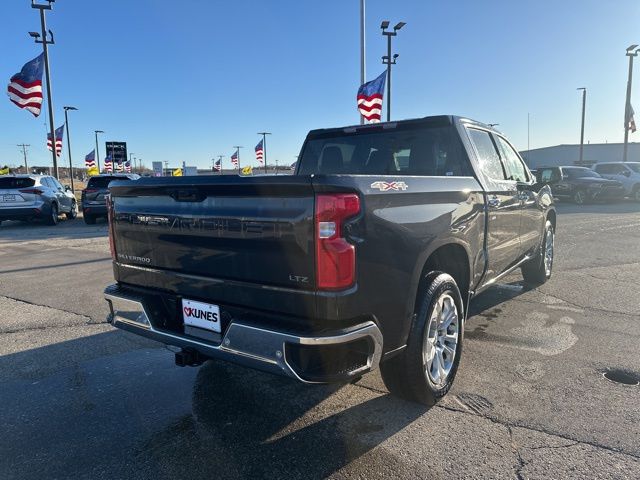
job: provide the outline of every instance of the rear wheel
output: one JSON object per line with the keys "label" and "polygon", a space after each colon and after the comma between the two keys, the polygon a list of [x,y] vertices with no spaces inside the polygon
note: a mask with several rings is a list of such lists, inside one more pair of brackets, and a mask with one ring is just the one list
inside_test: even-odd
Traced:
{"label": "rear wheel", "polygon": [[58,219],[59,211],[57,205],[58,204],[52,203],[49,217],[46,220],[47,224],[51,225],[55,225],[58,223]]}
{"label": "rear wheel", "polygon": [[71,220],[76,218],[78,214],[78,210],[76,201],[73,201],[72,203],[71,210],[67,213],[65,215],[67,219]]}
{"label": "rear wheel", "polygon": [[462,350],[464,312],[462,298],[454,279],[446,273],[434,272],[423,289],[405,350],[401,353],[382,363],[380,367],[383,380],[390,393],[401,398],[426,405],[433,405],[447,393],[452,386],[458,367]]}
{"label": "rear wheel", "polygon": [[84,220],[86,224],[91,225],[95,224],[96,222],[96,217],[92,215],[84,215]]}
{"label": "rear wheel", "polygon": [[581,205],[585,203],[587,198],[586,193],[582,190],[576,190],[573,195],[572,198],[574,202],[575,203]]}
{"label": "rear wheel", "polygon": [[547,220],[545,227],[544,237],[539,251],[537,255],[521,267],[521,271],[525,282],[535,285],[540,285],[544,283],[551,277],[553,264],[554,252],[554,230],[551,222]]}

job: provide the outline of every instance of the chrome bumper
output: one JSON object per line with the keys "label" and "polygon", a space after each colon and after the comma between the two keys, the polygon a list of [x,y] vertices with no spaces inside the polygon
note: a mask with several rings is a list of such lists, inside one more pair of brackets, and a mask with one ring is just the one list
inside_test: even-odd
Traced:
{"label": "chrome bumper", "polygon": [[372,347],[365,364],[345,374],[346,379],[356,377],[378,367],[382,354],[383,337],[375,322],[369,321],[332,335],[314,337],[300,336],[255,327],[232,321],[226,330],[220,344],[212,344],[184,335],[154,328],[143,302],[135,296],[121,290],[115,285],[106,289],[104,295],[112,311],[107,320],[114,326],[166,344],[184,348],[191,348],[208,357],[217,358],[250,367],[292,377],[304,383],[327,383],[320,381],[310,381],[303,378],[298,374],[287,359],[287,345],[333,346],[347,343],[362,339],[368,339]]}

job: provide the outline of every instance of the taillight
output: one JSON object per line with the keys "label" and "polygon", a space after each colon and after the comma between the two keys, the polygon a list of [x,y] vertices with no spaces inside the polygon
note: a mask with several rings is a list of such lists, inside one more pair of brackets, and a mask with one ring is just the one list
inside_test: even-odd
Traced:
{"label": "taillight", "polygon": [[343,228],[345,220],[356,215],[360,212],[360,200],[356,194],[323,194],[317,196],[315,213],[316,227],[316,259],[317,289],[335,290],[350,287],[355,281],[355,247],[346,240],[343,235]]}
{"label": "taillight", "polygon": [[113,260],[116,260],[116,253],[114,239],[114,233],[113,210],[113,206],[110,195],[107,195],[106,198],[107,213],[108,221],[108,232],[110,249],[111,255]]}
{"label": "taillight", "polygon": [[38,195],[42,195],[43,193],[43,191],[37,188],[29,188],[25,189],[20,189],[19,191],[22,193],[33,194]]}

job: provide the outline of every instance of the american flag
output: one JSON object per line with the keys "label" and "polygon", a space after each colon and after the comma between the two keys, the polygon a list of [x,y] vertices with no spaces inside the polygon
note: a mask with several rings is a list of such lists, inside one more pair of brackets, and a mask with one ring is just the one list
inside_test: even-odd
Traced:
{"label": "american flag", "polygon": [[[64,124],[55,130],[55,139],[56,157],[60,157],[62,149],[62,144],[64,133]],[[47,135],[47,147],[50,152],[52,149],[52,142],[51,135],[49,132]]]}
{"label": "american flag", "polygon": [[634,113],[635,113],[631,104],[629,102],[628,109],[628,116],[627,127],[633,134],[636,130],[636,125],[634,117]]}
{"label": "american flag", "polygon": [[360,86],[357,93],[357,102],[358,110],[365,119],[372,123],[380,123],[383,100],[383,96],[387,73],[384,72],[375,79]]}
{"label": "american flag", "polygon": [[238,156],[238,152],[236,150],[231,156],[231,162],[234,168],[237,169],[239,166]]}
{"label": "american flag", "polygon": [[222,168],[221,163],[221,158],[214,163],[214,170],[217,171],[221,171]]}
{"label": "american flag", "polygon": [[42,93],[42,79],[44,64],[44,52],[24,65],[20,72],[11,77],[7,92],[10,100],[20,108],[28,110],[36,117],[40,116],[42,102],[43,98]]}
{"label": "american flag", "polygon": [[264,162],[264,155],[263,140],[259,140],[261,141],[256,145],[255,150],[256,158],[261,166]]}
{"label": "american flag", "polygon": [[95,155],[95,149],[85,156],[85,166],[87,169],[92,168],[96,166]]}
{"label": "american flag", "polygon": [[123,163],[116,161],[115,164],[115,171],[120,173],[124,172],[124,167]]}
{"label": "american flag", "polygon": [[132,172],[131,165],[130,161],[126,161],[124,164],[124,169],[126,173],[130,173]]}
{"label": "american flag", "polygon": [[113,164],[111,155],[107,155],[104,161],[104,171],[108,173],[114,172],[113,171]]}
{"label": "american flag", "polygon": [[291,171],[295,171],[297,164],[297,162],[295,162],[291,164],[290,169]]}

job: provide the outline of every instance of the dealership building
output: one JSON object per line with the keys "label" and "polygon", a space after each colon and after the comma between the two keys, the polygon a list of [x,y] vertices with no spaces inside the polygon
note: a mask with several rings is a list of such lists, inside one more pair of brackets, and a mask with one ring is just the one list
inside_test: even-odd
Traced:
{"label": "dealership building", "polygon": [[[579,155],[580,144],[564,144],[562,145],[553,146],[521,151],[520,154],[531,169],[535,169],[544,166],[550,166],[575,165],[579,164],[580,153]],[[622,161],[623,155],[623,143],[603,143],[599,144],[585,144],[583,147],[583,165],[590,166],[599,162],[607,162]],[[640,143],[629,143],[627,161],[633,161],[640,162]]]}

